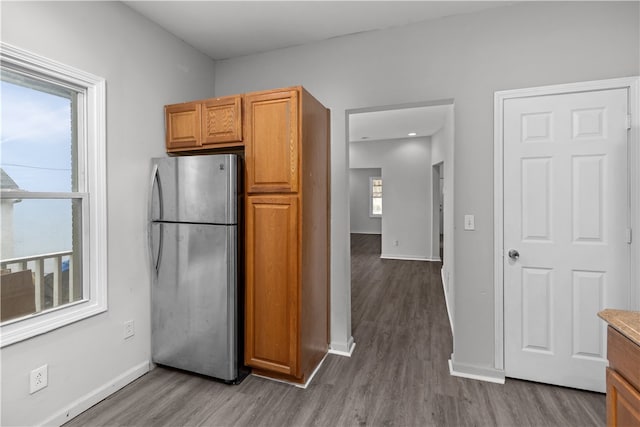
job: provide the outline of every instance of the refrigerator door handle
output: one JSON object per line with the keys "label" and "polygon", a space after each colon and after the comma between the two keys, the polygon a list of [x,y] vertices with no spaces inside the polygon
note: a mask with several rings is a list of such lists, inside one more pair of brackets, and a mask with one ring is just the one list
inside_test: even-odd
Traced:
{"label": "refrigerator door handle", "polygon": [[161,223],[159,223],[159,241],[158,243],[157,254],[154,255],[153,264],[157,275],[159,272],[160,264],[161,260],[161,256],[163,243],[163,236],[164,232],[163,227],[165,226]]}
{"label": "refrigerator door handle", "polygon": [[[163,218],[163,211],[162,188],[157,164],[153,164],[151,178],[149,199],[148,206],[148,230],[149,248],[150,260],[152,268],[158,273],[160,261],[160,255],[162,250],[163,232],[163,227],[162,223],[156,223],[159,227],[159,235],[157,247],[157,252],[154,252],[154,244],[153,231],[154,219],[160,219]],[[154,195],[157,194],[158,217],[154,218]]]}
{"label": "refrigerator door handle", "polygon": [[[163,236],[164,232],[163,228],[164,224],[158,223],[150,222],[148,233],[149,233],[149,255],[151,267],[154,272],[155,270],[156,276],[159,272],[160,265],[163,242]],[[157,241],[154,238],[154,226],[157,227],[157,232],[158,236]]]}
{"label": "refrigerator door handle", "polygon": [[[164,218],[164,206],[162,186],[158,166],[158,164],[153,164],[151,176],[150,190],[149,195],[148,206],[149,220],[160,220]],[[154,218],[154,197],[157,193],[157,218]]]}

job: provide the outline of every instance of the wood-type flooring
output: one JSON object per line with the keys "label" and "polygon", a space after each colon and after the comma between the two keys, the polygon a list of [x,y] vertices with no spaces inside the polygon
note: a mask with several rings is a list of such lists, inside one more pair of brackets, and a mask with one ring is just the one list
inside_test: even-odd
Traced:
{"label": "wood-type flooring", "polygon": [[351,239],[352,257],[352,330],[357,346],[351,358],[330,354],[307,390],[252,376],[237,386],[225,385],[200,376],[158,367],[69,422],[67,426],[416,426],[605,426],[605,395],[511,379],[502,385],[449,376],[448,363],[452,350],[452,341],[440,278],[440,262],[380,260],[380,235],[353,235]]}

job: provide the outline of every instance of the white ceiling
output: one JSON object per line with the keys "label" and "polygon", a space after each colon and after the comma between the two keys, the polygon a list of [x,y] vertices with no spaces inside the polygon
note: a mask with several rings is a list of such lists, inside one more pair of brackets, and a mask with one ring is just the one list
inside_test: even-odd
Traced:
{"label": "white ceiling", "polygon": [[213,59],[218,60],[304,44],[356,33],[403,26],[414,23],[460,14],[471,13],[490,8],[512,4],[514,1],[124,1],[124,3]]}
{"label": "white ceiling", "polygon": [[[383,140],[429,136],[441,129],[445,122],[447,112],[451,111],[451,105],[406,108],[351,114],[349,118],[349,142]],[[416,132],[415,136],[408,135]]]}
{"label": "white ceiling", "polygon": [[[402,26],[454,15],[472,13],[486,9],[510,5],[516,1],[237,1],[123,1],[127,5],[213,59],[220,60],[315,42],[341,36]],[[441,127],[445,118],[444,107],[434,106],[354,114],[350,115],[350,141],[408,138],[408,132],[415,132],[420,136],[431,135]]]}

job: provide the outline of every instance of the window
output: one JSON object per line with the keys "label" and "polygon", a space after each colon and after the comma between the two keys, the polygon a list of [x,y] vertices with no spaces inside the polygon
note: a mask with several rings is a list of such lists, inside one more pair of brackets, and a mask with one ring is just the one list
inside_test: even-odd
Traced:
{"label": "window", "polygon": [[0,219],[1,225],[0,260],[1,346],[5,346],[68,324],[106,310],[106,197],[105,174],[105,83],[103,79],[5,44],[0,43],[0,118],[2,125],[0,129]]}
{"label": "window", "polygon": [[382,177],[370,177],[370,208],[369,217],[382,217]]}

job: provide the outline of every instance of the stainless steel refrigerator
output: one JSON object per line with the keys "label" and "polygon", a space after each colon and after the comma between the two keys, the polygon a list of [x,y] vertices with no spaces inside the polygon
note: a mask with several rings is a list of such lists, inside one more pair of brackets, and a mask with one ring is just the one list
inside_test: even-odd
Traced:
{"label": "stainless steel refrigerator", "polygon": [[152,274],[151,304],[152,322],[152,362],[217,378],[229,382],[236,382],[239,378],[239,353],[241,325],[238,282],[238,195],[241,190],[239,157],[232,154],[219,155],[202,155],[152,159],[152,185],[150,203],[150,243]]}

